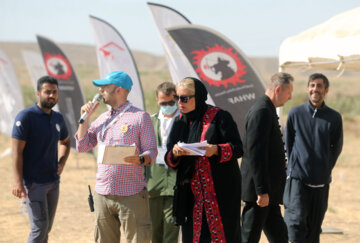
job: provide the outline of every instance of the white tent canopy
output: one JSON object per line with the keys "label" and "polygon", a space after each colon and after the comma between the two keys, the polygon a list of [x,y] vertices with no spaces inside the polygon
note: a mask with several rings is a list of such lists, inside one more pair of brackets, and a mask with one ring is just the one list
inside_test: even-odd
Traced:
{"label": "white tent canopy", "polygon": [[281,69],[292,68],[318,68],[336,70],[360,70],[360,7],[345,12],[335,16],[323,23],[313,27],[297,35],[288,38],[284,40],[280,47],[279,56],[279,65]]}

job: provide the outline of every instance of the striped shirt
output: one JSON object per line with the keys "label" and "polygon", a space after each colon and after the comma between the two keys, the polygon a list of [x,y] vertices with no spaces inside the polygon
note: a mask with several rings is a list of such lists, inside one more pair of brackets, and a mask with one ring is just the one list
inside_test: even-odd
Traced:
{"label": "striped shirt", "polygon": [[[150,156],[152,163],[157,155],[157,149],[155,133],[149,114],[133,106],[128,102],[117,109],[106,112],[101,115],[92,123],[85,136],[79,140],[75,134],[76,144],[76,150],[79,152],[86,152],[94,148],[97,144],[106,146],[125,145],[130,145],[135,144],[137,148],[137,153],[142,154],[146,154]],[[95,191],[102,195],[130,196],[138,193],[146,187],[144,167],[139,165],[118,165],[98,164],[98,168],[96,176],[96,180]],[[127,109],[128,104],[129,108]]]}

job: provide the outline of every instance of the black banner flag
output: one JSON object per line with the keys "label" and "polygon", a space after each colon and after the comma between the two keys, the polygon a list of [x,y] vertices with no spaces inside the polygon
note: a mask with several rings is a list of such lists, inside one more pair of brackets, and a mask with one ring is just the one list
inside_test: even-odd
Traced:
{"label": "black banner flag", "polygon": [[265,88],[264,82],[252,66],[246,57],[238,47],[225,37],[219,33],[208,28],[196,25],[184,25],[167,29],[169,34],[179,47],[192,65],[198,76],[204,83],[215,105],[231,113],[238,126],[239,131],[242,137],[244,133],[245,119],[246,113],[257,98],[264,94]]}
{"label": "black banner flag", "polygon": [[59,97],[58,104],[60,112],[63,114],[65,121],[69,131],[69,135],[71,139],[71,147],[75,149],[75,142],[74,135],[77,129],[77,122],[80,118],[80,108],[85,102],[84,96],[77,78],[73,69],[68,59],[58,46],[50,40],[43,37],[37,36],[38,43],[40,47],[43,57],[46,69],[49,75],[57,79],[59,83]]}

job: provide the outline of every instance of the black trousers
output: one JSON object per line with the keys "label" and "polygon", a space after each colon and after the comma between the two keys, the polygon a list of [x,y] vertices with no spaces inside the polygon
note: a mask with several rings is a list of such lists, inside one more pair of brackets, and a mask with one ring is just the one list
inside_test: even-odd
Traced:
{"label": "black trousers", "polygon": [[[182,243],[192,243],[193,241],[193,221],[191,220],[181,226],[182,236]],[[211,237],[205,214],[205,212],[203,212],[202,223],[200,239],[199,243],[211,243]]]}
{"label": "black trousers", "polygon": [[262,230],[263,230],[267,238],[270,243],[288,243],[288,239],[287,230],[284,220],[281,214],[280,205],[270,205],[266,207],[260,207],[254,202],[245,202],[245,206],[242,213],[242,243],[258,243],[260,239]]}
{"label": "black trousers", "polygon": [[321,226],[327,209],[328,203],[329,185],[317,188],[310,187],[304,184],[299,180],[293,178],[289,178],[286,183],[285,187],[284,196],[285,214],[284,218],[288,229],[289,236],[289,240],[294,243],[319,243],[320,240]]}

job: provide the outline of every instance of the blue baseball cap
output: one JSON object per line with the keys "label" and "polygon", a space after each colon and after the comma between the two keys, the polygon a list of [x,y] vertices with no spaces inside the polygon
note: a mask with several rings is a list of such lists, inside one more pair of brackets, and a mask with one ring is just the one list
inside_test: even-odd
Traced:
{"label": "blue baseball cap", "polygon": [[111,84],[117,85],[116,86],[124,88],[128,90],[131,90],[133,84],[132,80],[129,75],[124,72],[120,71],[116,71],[109,73],[105,78],[97,80],[93,80],[93,84],[96,86],[101,86]]}

